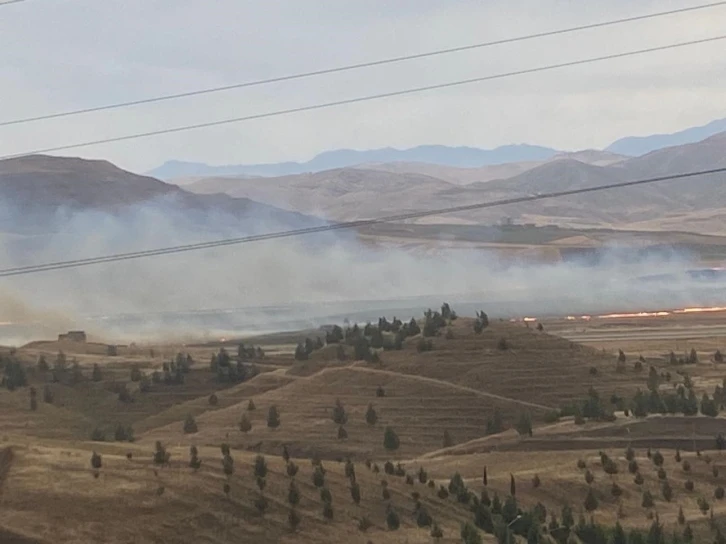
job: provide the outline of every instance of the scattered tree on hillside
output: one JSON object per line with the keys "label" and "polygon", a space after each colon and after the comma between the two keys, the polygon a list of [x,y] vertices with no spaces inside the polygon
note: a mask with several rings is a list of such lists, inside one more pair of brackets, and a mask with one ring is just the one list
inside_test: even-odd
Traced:
{"label": "scattered tree on hillside", "polygon": [[198,432],[198,428],[196,422],[194,418],[191,414],[188,414],[184,422],[183,428],[184,434],[192,434]]}
{"label": "scattered tree on hillside", "polygon": [[100,382],[103,378],[102,373],[100,367],[97,363],[94,363],[92,369],[92,381],[96,382]]}
{"label": "scattered tree on hillside", "polygon": [[344,425],[348,422],[348,417],[343,405],[340,399],[336,399],[336,403],[332,411],[332,419],[336,424],[340,425]]}
{"label": "scattered tree on hillside", "polygon": [[299,361],[303,361],[308,360],[309,356],[309,354],[306,350],[304,345],[301,343],[299,343],[296,348],[294,355],[295,360]]}
{"label": "scattered tree on hillside", "polygon": [[516,496],[516,486],[515,479],[513,475],[514,474],[510,474],[510,494],[512,497]]}
{"label": "scattered tree on hillside", "polygon": [[170,453],[166,451],[166,450],[160,441],[156,441],[155,446],[155,451],[153,455],[153,460],[154,464],[160,465],[164,465],[169,463],[170,457]]}
{"label": "scattered tree on hillside", "polygon": [[538,474],[535,474],[532,479],[532,487],[536,489],[540,487],[541,483],[540,476],[539,478]]}
{"label": "scattered tree on hillside", "polygon": [[443,532],[439,526],[436,522],[433,522],[431,532],[430,530],[430,535],[434,540],[435,543],[438,543],[442,539],[444,535]]}
{"label": "scattered tree on hillside", "polygon": [[98,478],[98,471],[101,469],[102,465],[102,460],[101,455],[94,451],[92,452],[91,461],[91,465],[94,470],[94,477]]}
{"label": "scattered tree on hillside", "polygon": [[268,413],[267,422],[267,426],[272,429],[275,429],[279,427],[281,422],[279,413],[276,406],[273,405],[269,408]]}
{"label": "scattered tree on hillside", "polygon": [[452,438],[448,430],[444,430],[443,441],[443,448],[447,448],[452,447],[454,443]]}
{"label": "scattered tree on hillside", "polygon": [[695,348],[691,348],[687,361],[688,364],[698,364],[699,361],[697,352],[696,352]]}
{"label": "scattered tree on hillside", "polygon": [[400,446],[400,441],[397,434],[395,432],[391,427],[386,427],[384,433],[384,447],[389,451],[393,451],[397,450]]}
{"label": "scattered tree on hillside", "polygon": [[378,419],[377,413],[373,407],[372,403],[369,403],[365,416],[366,422],[368,425],[373,426],[377,423]]}
{"label": "scattered tree on hillside", "polygon": [[505,337],[501,337],[498,341],[497,345],[497,349],[501,351],[505,351],[509,349],[509,344]]}
{"label": "scattered tree on hillside", "polygon": [[380,397],[385,397],[385,391],[383,387],[379,385],[376,390],[376,397],[382,398]]}
{"label": "scattered tree on hillside", "polygon": [[486,427],[486,434],[498,434],[504,430],[503,419],[501,413],[498,408],[495,408],[491,418],[487,420]]}
{"label": "scattered tree on hillside", "polygon": [[49,371],[50,367],[44,355],[40,355],[37,364],[37,370],[40,372],[44,373]]}
{"label": "scattered tree on hillside", "polygon": [[247,409],[248,411],[252,411],[256,410],[256,407],[254,402],[251,398],[248,403]]}
{"label": "scattered tree on hillside", "polygon": [[247,433],[252,429],[252,425],[246,414],[242,414],[239,424],[239,428],[241,432],[246,433]]}
{"label": "scattered tree on hillside", "polygon": [[650,491],[649,490],[645,490],[642,495],[642,499],[641,506],[644,508],[653,508],[654,504],[654,500],[652,495]]}
{"label": "scattered tree on hillside", "polygon": [[484,466],[483,471],[482,482],[485,487],[488,485],[488,479],[487,470],[487,466]]}
{"label": "scattered tree on hillside", "polygon": [[301,519],[299,515],[293,507],[288,514],[288,524],[292,532],[296,532],[299,525],[301,521]]}
{"label": "scattered tree on hillside", "polygon": [[312,478],[313,483],[316,488],[322,488],[325,484],[325,473],[321,466],[316,466],[313,471]]}
{"label": "scattered tree on hillside", "polygon": [[594,494],[593,489],[590,487],[584,502],[584,507],[587,512],[592,512],[597,509],[599,504],[597,499]]}
{"label": "scattered tree on hillside", "polygon": [[395,510],[389,506],[386,517],[386,521],[388,529],[392,531],[398,530],[400,526],[400,520],[399,516]]}
{"label": "scattered tree on hillside", "polygon": [[532,436],[532,425],[531,416],[525,413],[521,415],[517,423],[516,428],[517,432],[522,435]]}
{"label": "scattered tree on hillside", "polygon": [[193,444],[190,448],[190,458],[189,465],[192,469],[197,470],[201,467],[202,462],[198,455],[198,448]]}
{"label": "scattered tree on hillside", "polygon": [[37,393],[36,389],[33,387],[31,387],[29,393],[30,410],[33,411],[37,411],[38,408]]}
{"label": "scattered tree on hillside", "polygon": [[348,437],[348,433],[345,428],[342,425],[338,427],[337,436],[338,440],[346,440]]}
{"label": "scattered tree on hillside", "polygon": [[724,358],[720,350],[715,351],[714,360],[717,363],[722,363],[724,362]]}
{"label": "scattered tree on hillside", "polygon": [[462,544],[482,544],[483,541],[481,535],[475,526],[471,522],[467,522],[462,525],[461,532],[461,538]]}
{"label": "scattered tree on hillside", "polygon": [[212,393],[209,398],[208,401],[209,405],[212,406],[217,406],[218,402],[218,398],[216,394],[214,393]]}
{"label": "scattered tree on hillside", "polygon": [[114,440],[118,442],[134,442],[134,435],[133,430],[131,426],[125,426],[118,424],[115,429],[114,434]]}
{"label": "scattered tree on hillside", "polygon": [[356,482],[352,482],[350,487],[351,497],[353,501],[356,505],[359,505],[361,500],[360,487],[358,483]]}

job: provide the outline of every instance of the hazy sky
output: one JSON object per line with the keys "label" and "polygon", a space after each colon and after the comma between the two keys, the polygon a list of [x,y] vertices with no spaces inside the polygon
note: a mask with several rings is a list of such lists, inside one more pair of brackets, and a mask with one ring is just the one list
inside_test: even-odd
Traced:
{"label": "hazy sky", "polygon": [[[455,46],[703,3],[707,0],[331,0],[30,0],[0,8],[0,69],[2,73],[1,120],[93,106]],[[323,150],[338,148],[408,147],[432,143],[486,147],[525,142],[569,149],[605,146],[621,136],[673,131],[726,116],[726,72],[725,41],[665,52],[337,108],[70,151],[72,155],[109,159],[130,170],[145,171],[170,158],[221,164],[305,160]],[[52,146],[281,109],[437,83],[718,35],[724,32],[725,7],[482,50],[316,78],[22,126],[0,128],[1,156]]]}

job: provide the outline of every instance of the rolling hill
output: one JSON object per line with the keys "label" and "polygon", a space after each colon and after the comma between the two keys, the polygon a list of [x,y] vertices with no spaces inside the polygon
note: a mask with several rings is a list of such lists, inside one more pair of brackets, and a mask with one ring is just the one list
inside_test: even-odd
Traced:
{"label": "rolling hill", "polygon": [[[213,178],[199,181],[189,186],[189,190],[202,193],[225,192],[236,197],[245,197],[288,209],[319,215],[335,220],[370,218],[411,211],[419,211],[554,192],[593,187],[626,181],[721,167],[726,163],[726,132],[700,142],[658,150],[643,156],[624,160],[620,156],[598,152],[585,152],[561,155],[542,163],[522,163],[475,169],[460,170],[439,166],[399,163],[340,169],[280,178],[257,179]],[[519,223],[556,224],[563,226],[658,230],[660,222],[670,230],[697,230],[709,233],[723,233],[724,176],[713,175],[624,189],[458,213],[454,215],[420,219],[422,223],[492,224],[508,217]],[[486,181],[462,184],[463,180],[472,180],[480,169]],[[486,179],[497,174],[509,175],[504,179]]]}
{"label": "rolling hill", "polygon": [[0,161],[0,195],[4,204],[0,209],[0,230],[16,231],[26,225],[36,230],[68,218],[79,212],[98,212],[122,215],[131,210],[138,210],[143,206],[151,206],[161,210],[185,215],[190,222],[197,216],[224,215],[238,221],[252,222],[267,220],[281,225],[293,227],[320,224],[320,220],[297,213],[285,211],[244,198],[233,198],[226,195],[197,195],[151,177],[137,175],[121,169],[106,161],[93,161],[76,158],[41,156],[31,156]]}

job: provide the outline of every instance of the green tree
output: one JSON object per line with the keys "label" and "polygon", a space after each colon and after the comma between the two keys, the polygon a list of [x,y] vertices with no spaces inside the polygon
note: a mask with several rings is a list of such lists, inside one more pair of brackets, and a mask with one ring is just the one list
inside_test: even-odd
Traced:
{"label": "green tree", "polygon": [[494,530],[494,524],[491,511],[486,505],[480,503],[476,508],[474,514],[474,522],[477,527],[489,534],[493,534]]}
{"label": "green tree", "polygon": [[372,403],[369,403],[365,416],[366,422],[368,425],[373,426],[377,423],[378,419],[377,413],[373,407]]}
{"label": "green tree", "polygon": [[257,455],[255,460],[254,469],[254,473],[256,478],[260,478],[262,479],[266,478],[268,472],[268,468],[264,456],[260,455]]}
{"label": "green tree", "polygon": [[528,414],[522,414],[519,419],[516,425],[516,429],[519,434],[525,436],[532,436],[532,425],[531,416]]}
{"label": "green tree", "polygon": [[386,427],[384,433],[384,447],[389,451],[393,451],[397,450],[400,446],[400,441],[397,434],[395,432],[391,427]]}
{"label": "green tree", "polygon": [[516,486],[515,479],[513,475],[514,474],[510,474],[510,494],[512,497],[516,496]]}
{"label": "green tree", "polygon": [[626,534],[621,524],[617,521],[611,539],[610,544],[628,544],[628,539]]}
{"label": "green tree", "polygon": [[590,487],[584,502],[584,506],[587,512],[592,512],[597,509],[599,504],[597,499],[594,494],[593,489]]}
{"label": "green tree", "polygon": [[469,522],[463,524],[461,530],[461,538],[462,544],[482,544],[483,541],[481,535],[475,526]]}
{"label": "green tree", "polygon": [[98,470],[103,467],[102,466],[102,460],[101,455],[94,451],[92,452],[91,461],[91,465],[94,470]]}
{"label": "green tree", "polygon": [[183,428],[184,434],[193,434],[198,432],[198,428],[196,422],[194,418],[190,413],[186,417]]}
{"label": "green tree", "polygon": [[201,467],[202,462],[198,456],[198,448],[193,444],[190,448],[190,460],[189,465],[192,469],[197,470]]}
{"label": "green tree", "polygon": [[274,405],[268,409],[267,425],[269,428],[274,429],[278,428],[281,424],[280,415],[276,406]]}
{"label": "green tree", "polygon": [[643,492],[641,506],[644,508],[652,508],[654,505],[654,500],[649,490],[646,490]]}
{"label": "green tree", "polygon": [[348,417],[344,407],[340,399],[337,399],[334,407],[332,413],[332,418],[335,423],[339,425],[344,425],[348,422]]}
{"label": "green tree", "polygon": [[386,517],[386,521],[388,529],[394,531],[399,529],[400,525],[400,518],[396,511],[393,508],[389,507]]}
{"label": "green tree", "polygon": [[288,492],[288,501],[290,505],[294,507],[298,505],[300,501],[300,493],[296,484],[295,480],[291,480],[289,485]]}

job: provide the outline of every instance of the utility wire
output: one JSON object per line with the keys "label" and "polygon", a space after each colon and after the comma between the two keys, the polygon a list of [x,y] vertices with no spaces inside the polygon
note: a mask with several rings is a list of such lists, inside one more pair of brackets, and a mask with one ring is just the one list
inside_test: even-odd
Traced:
{"label": "utility wire", "polygon": [[4,1],[0,1],[0,7],[7,5],[14,4],[27,1],[28,0],[6,0]]}
{"label": "utility wire", "polygon": [[388,216],[380,218],[328,224],[292,230],[234,238],[127,253],[114,254],[98,257],[64,261],[0,270],[0,277],[16,276],[49,271],[156,256],[263,241],[287,238],[324,232],[350,229],[386,223],[396,222],[436,215],[489,208],[602,191],[651,184],[663,181],[684,179],[722,173],[726,173],[726,167],[718,168],[610,184],[592,187],[517,197],[501,200]]}
{"label": "utility wire", "polygon": [[707,4],[612,20],[573,27],[456,47],[348,65],[258,80],[180,93],[165,95],[111,104],[12,120],[0,122],[0,127],[73,116],[81,114],[103,111],[215,93],[232,90],[313,77],[348,71],[461,52],[501,45],[582,31],[688,12],[726,6],[726,0]]}
{"label": "utility wire", "polygon": [[87,147],[187,131],[286,115],[394,97],[471,84],[569,67],[634,56],[655,52],[714,42],[726,39],[726,34],[713,37],[626,52],[547,65],[515,71],[444,83],[406,89],[299,107],[245,116],[151,131],[52,147],[44,148],[22,153],[0,156],[1,160]]}

